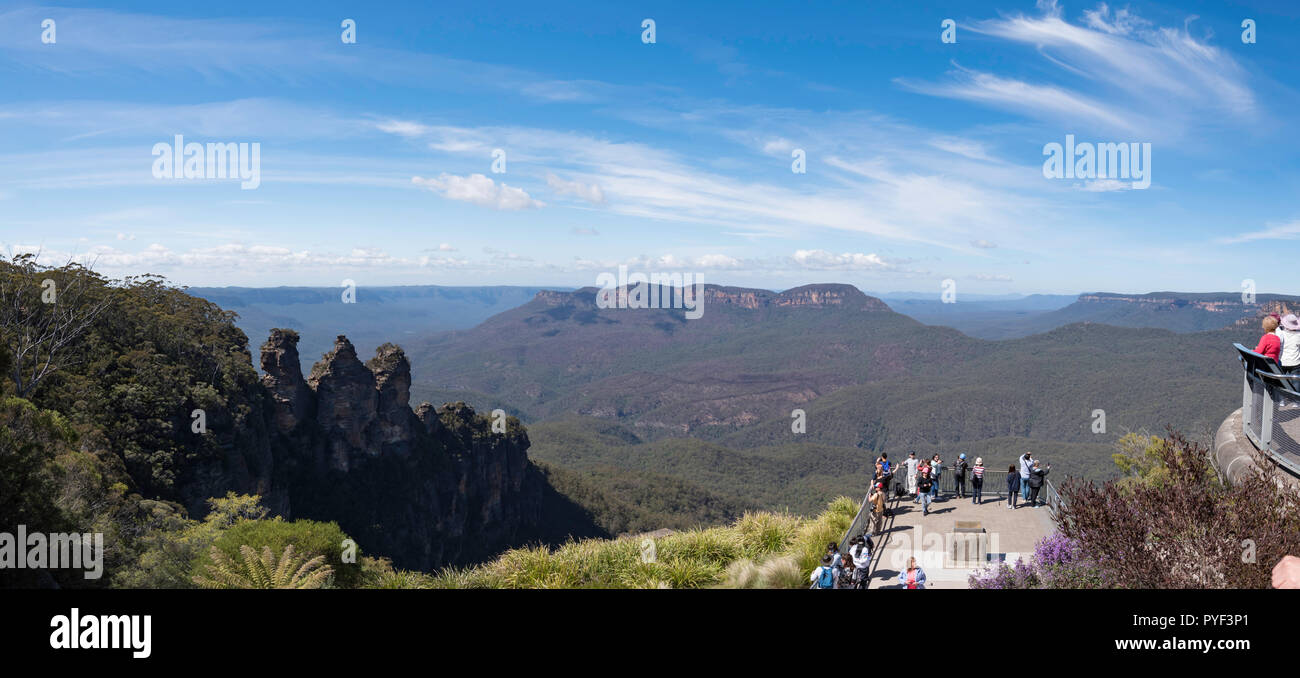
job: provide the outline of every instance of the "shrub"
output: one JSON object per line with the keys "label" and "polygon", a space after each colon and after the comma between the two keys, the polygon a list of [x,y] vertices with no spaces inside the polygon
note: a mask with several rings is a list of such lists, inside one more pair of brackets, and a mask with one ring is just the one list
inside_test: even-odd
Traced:
{"label": "shrub", "polygon": [[1143,471],[1125,483],[1108,482],[1101,486],[1071,478],[1061,486],[1062,504],[1056,517],[1060,534],[1071,539],[1096,567],[1095,577],[1106,585],[1127,588],[1269,588],[1272,565],[1288,553],[1300,553],[1300,492],[1277,479],[1278,469],[1269,461],[1260,457],[1255,473],[1234,485],[1225,485],[1211,467],[1207,448],[1173,432],[1132,457],[1144,459]]}
{"label": "shrub", "polygon": [[214,545],[210,551],[210,562],[205,572],[194,577],[194,582],[203,588],[218,589],[317,589],[326,586],[332,575],[332,569],[324,565],[324,556],[317,556],[307,559],[295,554],[294,546],[290,543],[278,558],[269,546],[264,546],[260,556],[249,546],[240,546],[240,559],[232,560]]}
{"label": "shrub", "polygon": [[[305,520],[286,521],[279,517],[269,520],[240,520],[221,533],[212,545],[231,560],[242,558],[241,547],[248,546],[258,553],[268,546],[273,553],[281,553],[291,544],[303,558],[323,557],[333,574],[332,586],[340,588],[357,588],[362,582],[361,566],[357,563],[343,563],[343,541],[349,539],[336,523]],[[196,561],[194,575],[203,576],[214,562],[209,554]]]}

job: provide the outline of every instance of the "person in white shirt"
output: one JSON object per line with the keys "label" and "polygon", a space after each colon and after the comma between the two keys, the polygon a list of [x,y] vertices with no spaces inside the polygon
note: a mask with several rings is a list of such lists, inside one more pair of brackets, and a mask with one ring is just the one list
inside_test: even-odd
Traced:
{"label": "person in white shirt", "polygon": [[919,502],[919,497],[916,496],[917,482],[917,472],[919,461],[916,457],[915,452],[909,452],[907,460],[905,461],[906,469],[906,479],[908,492],[914,496],[914,502]]}
{"label": "person in white shirt", "polygon": [[855,565],[857,570],[855,574],[856,588],[861,589],[866,589],[869,581],[869,570],[871,558],[871,551],[867,544],[867,537],[862,536],[855,538],[855,545],[851,547],[849,552]]}
{"label": "person in white shirt", "polygon": [[1282,347],[1278,358],[1284,372],[1291,373],[1300,370],[1300,319],[1294,314],[1288,314],[1282,318],[1276,333],[1280,338]]}
{"label": "person in white shirt", "polygon": [[1028,500],[1029,492],[1029,487],[1028,480],[1033,468],[1033,464],[1032,453],[1027,452],[1019,458],[1019,473],[1021,481],[1021,491],[1022,499]]}

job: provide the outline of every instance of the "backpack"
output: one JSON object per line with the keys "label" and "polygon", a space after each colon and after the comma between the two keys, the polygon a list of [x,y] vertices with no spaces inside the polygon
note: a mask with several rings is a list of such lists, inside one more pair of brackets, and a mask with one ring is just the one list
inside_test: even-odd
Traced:
{"label": "backpack", "polygon": [[822,566],[822,570],[818,579],[818,588],[823,589],[830,589],[834,587],[835,577],[833,569],[829,566]]}

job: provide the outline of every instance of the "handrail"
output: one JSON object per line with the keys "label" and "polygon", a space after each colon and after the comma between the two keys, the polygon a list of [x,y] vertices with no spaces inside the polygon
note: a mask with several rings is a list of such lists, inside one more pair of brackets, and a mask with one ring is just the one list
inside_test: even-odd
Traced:
{"label": "handrail", "polygon": [[1290,474],[1300,476],[1300,419],[1297,415],[1300,395],[1294,382],[1300,379],[1300,373],[1284,373],[1276,361],[1238,344],[1233,344],[1243,369],[1242,408],[1242,431],[1253,446]]}

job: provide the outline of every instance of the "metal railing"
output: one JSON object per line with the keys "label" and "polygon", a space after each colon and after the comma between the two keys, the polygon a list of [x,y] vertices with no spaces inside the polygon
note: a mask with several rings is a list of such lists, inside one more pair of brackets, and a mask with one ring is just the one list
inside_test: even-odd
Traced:
{"label": "metal railing", "polygon": [[1300,371],[1288,374],[1272,359],[1245,348],[1240,344],[1233,344],[1243,368],[1242,410],[1243,432],[1255,447],[1292,474],[1300,475]]}
{"label": "metal railing", "polygon": [[[1011,473],[1004,471],[996,471],[985,469],[981,495],[985,498],[995,498],[1000,501],[1008,500],[1007,478]],[[866,532],[872,518],[870,505],[867,501],[868,492],[861,501],[859,510],[842,538],[839,546],[841,552],[847,551],[849,540]],[[1044,478],[1044,484],[1040,490],[1038,500],[1047,505],[1054,514],[1061,503],[1062,498],[1050,478]],[[939,477],[939,493],[948,499],[954,497],[957,492],[957,475],[948,466]],[[968,472],[964,484],[966,498],[973,494],[972,472]],[[906,485],[905,473],[894,477],[894,485]],[[893,500],[892,490],[888,499]]]}

